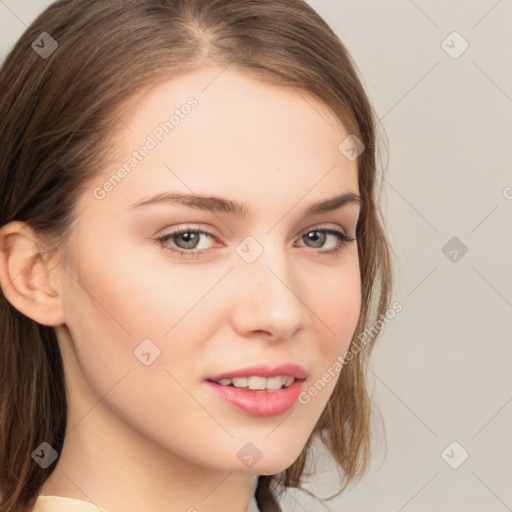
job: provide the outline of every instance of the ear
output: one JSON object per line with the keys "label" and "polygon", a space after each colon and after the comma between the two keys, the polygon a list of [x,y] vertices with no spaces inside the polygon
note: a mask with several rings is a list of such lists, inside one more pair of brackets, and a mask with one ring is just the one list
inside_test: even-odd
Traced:
{"label": "ear", "polygon": [[0,284],[4,295],[15,308],[26,316],[43,325],[50,326],[57,326],[65,323],[65,319],[60,285],[55,286],[50,283],[54,281],[59,282],[58,268],[50,270],[48,263],[48,255],[38,243],[38,239],[31,228],[25,222],[13,221],[3,226],[0,230]]}

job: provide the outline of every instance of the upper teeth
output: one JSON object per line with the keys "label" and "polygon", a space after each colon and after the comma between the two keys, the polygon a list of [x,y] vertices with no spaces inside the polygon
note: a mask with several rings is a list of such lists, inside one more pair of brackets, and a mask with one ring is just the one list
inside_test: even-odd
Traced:
{"label": "upper teeth", "polygon": [[256,376],[252,376],[248,377],[244,377],[228,379],[222,379],[216,383],[223,385],[228,385],[233,384],[234,387],[241,388],[247,387],[253,390],[261,390],[266,389],[273,390],[280,389],[283,385],[287,387],[294,382],[295,378],[291,376],[279,376],[268,378]]}

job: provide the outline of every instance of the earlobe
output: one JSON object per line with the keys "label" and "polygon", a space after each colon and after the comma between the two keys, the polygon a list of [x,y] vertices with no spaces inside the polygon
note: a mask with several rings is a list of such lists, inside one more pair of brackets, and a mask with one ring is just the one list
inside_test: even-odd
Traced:
{"label": "earlobe", "polygon": [[0,283],[4,296],[15,308],[26,316],[43,325],[52,326],[60,325],[65,323],[61,291],[50,284],[58,269],[50,269],[45,252],[43,251],[33,230],[25,223],[18,221],[13,221],[3,226],[0,230]]}

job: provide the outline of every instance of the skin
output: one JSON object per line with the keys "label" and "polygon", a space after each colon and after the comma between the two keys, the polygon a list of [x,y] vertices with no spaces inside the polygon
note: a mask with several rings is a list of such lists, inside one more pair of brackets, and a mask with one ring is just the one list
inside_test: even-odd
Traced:
{"label": "skin", "polygon": [[[309,375],[302,389],[308,389],[348,347],[359,317],[361,302],[357,241],[347,242],[339,254],[321,255],[338,244],[336,236],[328,235],[315,244],[303,236],[318,226],[354,235],[359,213],[357,202],[307,218],[299,212],[312,203],[346,192],[358,193],[357,161],[349,161],[337,148],[348,132],[326,106],[300,90],[263,82],[232,68],[207,67],[158,84],[129,99],[118,112],[121,122],[115,158],[81,198],[65,266],[62,251],[47,259],[35,249],[36,235],[22,222],[7,223],[0,232],[2,288],[8,300],[19,310],[41,324],[55,327],[64,362],[69,416],[64,446],[40,494],[65,496],[91,502],[111,512],[169,511],[245,512],[255,475],[282,472],[298,457],[332,393],[338,376],[305,405],[298,403],[288,412],[267,418],[247,415],[218,400],[205,388],[204,379],[210,375],[255,364],[275,365],[292,361],[303,366]],[[102,201],[92,194],[144,143],[149,133],[192,95],[199,103]],[[130,209],[132,202],[165,191],[216,195],[246,203],[250,212],[244,217],[169,204]],[[204,254],[190,259],[156,244],[155,238],[184,227],[209,229],[216,238],[202,236],[197,246]],[[263,247],[263,253],[249,265],[234,250],[250,235]],[[147,337],[160,349],[160,355],[147,367],[132,352]],[[250,469],[240,461],[236,454],[250,441],[263,455]],[[180,236],[168,241],[166,247],[189,248]]]}

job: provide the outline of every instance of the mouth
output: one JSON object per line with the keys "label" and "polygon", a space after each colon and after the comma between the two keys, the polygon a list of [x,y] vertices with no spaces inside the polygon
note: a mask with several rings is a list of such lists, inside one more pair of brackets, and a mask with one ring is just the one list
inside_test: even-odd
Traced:
{"label": "mouth", "polygon": [[[294,378],[298,380],[304,380],[307,376],[307,372],[302,366],[292,363],[288,363],[272,367],[264,365],[258,365],[230,371],[214,375],[207,377],[207,380],[214,382],[224,381],[227,385],[232,384],[238,388],[237,382],[242,387],[250,387],[251,383],[255,386],[261,386],[256,389],[262,389],[263,379],[270,380],[270,386],[280,388],[288,383],[286,379]],[[282,384],[278,386],[277,376],[283,380]],[[243,378],[247,378],[247,382],[238,380]],[[227,383],[228,379],[232,382]]]}
{"label": "mouth", "polygon": [[211,376],[205,379],[206,389],[217,398],[241,412],[249,415],[266,417],[281,414],[285,412],[295,405],[302,390],[303,384],[307,377],[305,369],[299,365],[287,364],[271,368],[271,367],[261,365]]}
{"label": "mouth", "polygon": [[207,379],[207,381],[221,386],[225,386],[240,389],[256,391],[261,391],[265,390],[270,392],[288,388],[290,386],[297,380],[302,381],[306,379],[298,379],[293,376],[282,375],[280,376],[270,377],[268,378],[260,376],[239,377],[231,378],[226,378],[215,381],[216,380]]}

